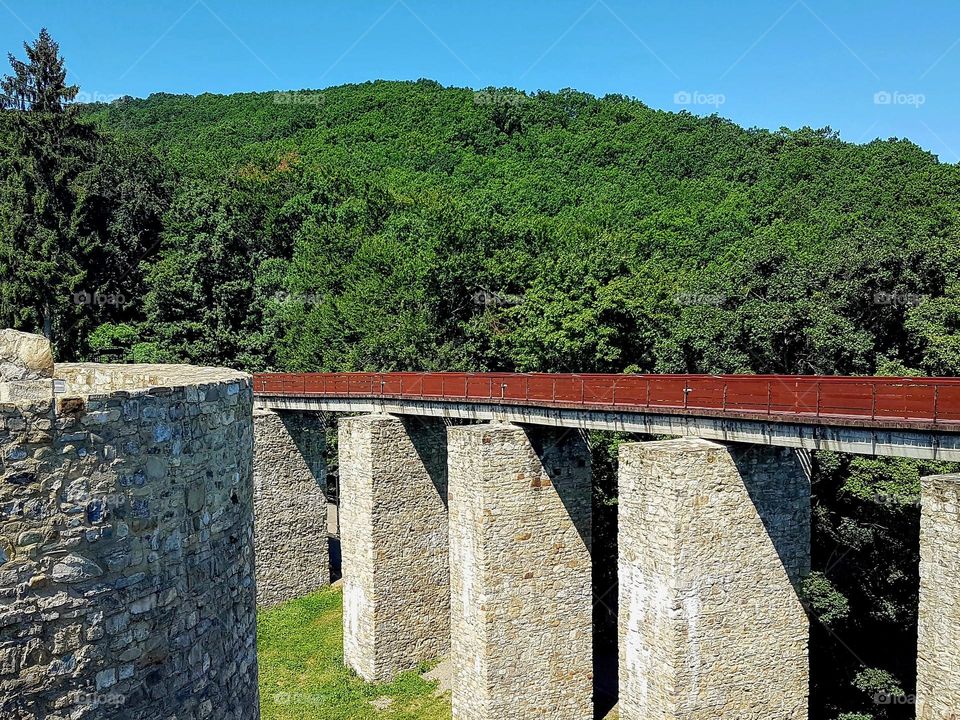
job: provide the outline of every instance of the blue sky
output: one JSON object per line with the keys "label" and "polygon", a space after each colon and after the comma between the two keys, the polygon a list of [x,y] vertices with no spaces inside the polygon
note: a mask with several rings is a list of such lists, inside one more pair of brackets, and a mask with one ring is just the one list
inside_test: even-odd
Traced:
{"label": "blue sky", "polygon": [[829,125],[853,142],[905,136],[949,162],[960,162],[960,92],[956,81],[960,64],[960,4],[953,0],[674,0],[487,0],[480,2],[425,0],[314,0],[307,2],[227,0],[0,0],[0,51],[20,51],[20,43],[46,25],[60,44],[71,72],[87,98],[106,99],[125,94],[144,96],[156,91],[197,93],[312,88],[376,79],[434,79],[444,84],[475,87],[508,86],[529,90],[571,87],[597,94],[618,93],[634,96],[653,107],[707,114],[716,111],[742,125],[772,128]]}

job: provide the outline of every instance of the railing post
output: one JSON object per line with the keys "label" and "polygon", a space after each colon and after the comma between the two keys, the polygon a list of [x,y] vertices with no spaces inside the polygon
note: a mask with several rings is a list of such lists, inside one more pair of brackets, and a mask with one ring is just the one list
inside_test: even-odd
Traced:
{"label": "railing post", "polygon": [[871,412],[871,419],[876,420],[877,391],[876,382],[872,382],[871,385],[871,399],[872,403]]}
{"label": "railing post", "polygon": [[651,382],[649,376],[645,377],[646,385],[646,407],[650,407],[651,399]]}
{"label": "railing post", "polygon": [[939,384],[935,384],[934,387],[933,417],[933,422],[936,423],[938,422],[938,415],[939,393]]}
{"label": "railing post", "polygon": [[767,413],[768,415],[772,414],[772,381],[768,380],[767,384],[768,388],[767,397]]}
{"label": "railing post", "polygon": [[728,385],[727,381],[724,381],[723,385],[722,406],[722,410],[725,412],[727,409]]}
{"label": "railing post", "polygon": [[616,397],[617,385],[617,381],[616,376],[613,381],[612,394],[612,403],[615,407],[616,405]]}

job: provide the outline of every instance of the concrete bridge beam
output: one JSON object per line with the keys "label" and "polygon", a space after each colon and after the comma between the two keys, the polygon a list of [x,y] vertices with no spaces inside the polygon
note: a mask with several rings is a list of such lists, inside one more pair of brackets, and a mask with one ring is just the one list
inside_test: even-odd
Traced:
{"label": "concrete bridge beam", "polygon": [[368,682],[390,681],[396,674],[448,653],[450,638],[446,440],[444,423],[437,419],[375,414],[341,419],[339,426],[340,507],[342,564],[344,583],[344,655],[346,663]]}
{"label": "concrete bridge beam", "polygon": [[326,494],[325,425],[320,414],[307,412],[274,412],[257,410],[253,417],[254,439],[254,511],[257,599],[258,606],[272,606],[307,594],[330,584]]}
{"label": "concrete bridge beam", "polygon": [[623,720],[715,720],[722,717],[743,720],[807,720],[809,684],[808,645],[809,623],[794,586],[810,569],[810,482],[793,450],[777,447],[720,444],[696,438],[621,445],[620,450],[619,501],[620,655],[620,715]]}
{"label": "concrete bridge beam", "polygon": [[551,428],[523,428],[509,423],[455,427],[449,428],[451,605],[454,720],[518,720],[530,718],[562,718],[566,720],[592,720],[591,466],[589,449],[580,431]]}
{"label": "concrete bridge beam", "polygon": [[960,474],[926,477],[922,479],[922,501],[920,539],[920,588],[917,684],[917,720],[939,720],[956,717],[960,711]]}

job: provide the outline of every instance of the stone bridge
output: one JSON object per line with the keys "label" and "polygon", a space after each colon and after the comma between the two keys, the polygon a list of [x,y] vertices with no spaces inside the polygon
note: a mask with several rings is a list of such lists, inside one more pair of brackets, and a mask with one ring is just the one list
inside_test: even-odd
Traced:
{"label": "stone bridge", "polygon": [[[291,544],[278,547],[272,538],[268,565],[258,553],[258,579],[276,601],[325,584],[323,503],[310,501],[324,460],[316,424],[319,413],[341,412],[337,447],[340,479],[345,661],[364,679],[379,682],[447,653],[453,666],[452,699],[454,720],[593,720],[591,544],[591,454],[582,430],[592,428],[673,435],[678,438],[619,445],[619,702],[623,720],[807,720],[809,690],[809,620],[795,588],[810,571],[810,505],[809,449],[960,460],[960,381],[951,379],[702,377],[646,377],[388,373],[255,376],[257,516],[284,516]],[[923,479],[917,717],[921,720],[948,720],[960,707],[960,475]],[[271,588],[288,587],[293,591],[281,597]]]}
{"label": "stone bridge", "polygon": [[[176,366],[53,364],[48,343],[35,336],[0,330],[0,717],[23,720],[254,720],[259,717],[254,611],[329,584],[326,526],[327,413],[343,413],[338,426],[345,660],[362,678],[379,682],[441,655],[451,658],[453,715],[458,720],[593,719],[591,453],[582,431],[596,427],[673,436],[667,440],[622,443],[619,448],[620,715],[627,720],[805,720],[808,715],[808,619],[795,588],[810,569],[810,448],[955,460],[960,442],[960,380],[850,379],[378,374],[250,377],[230,370]],[[960,476],[923,479],[917,718],[950,719],[960,706]]]}

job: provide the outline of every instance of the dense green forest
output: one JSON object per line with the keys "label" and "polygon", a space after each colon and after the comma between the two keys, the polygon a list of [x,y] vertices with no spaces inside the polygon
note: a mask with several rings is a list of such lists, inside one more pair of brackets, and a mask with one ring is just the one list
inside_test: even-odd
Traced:
{"label": "dense green forest", "polygon": [[[740,128],[726,119],[652,110],[636,98],[443,87],[434,82],[377,82],[298,92],[188,96],[160,94],[101,105],[69,105],[76,88],[49,104],[25,102],[28,70],[14,66],[0,117],[0,311],[4,325],[48,332],[61,358],[225,364],[252,370],[481,370],[955,375],[960,367],[960,172],[905,139],[850,145],[829,129],[763,130]],[[813,623],[814,718],[910,718],[909,705],[876,703],[877,692],[910,695],[915,672],[919,476],[946,466],[821,454],[816,455],[814,573],[803,588]],[[598,533],[613,544],[615,439],[596,437],[597,467],[605,469]]]}

